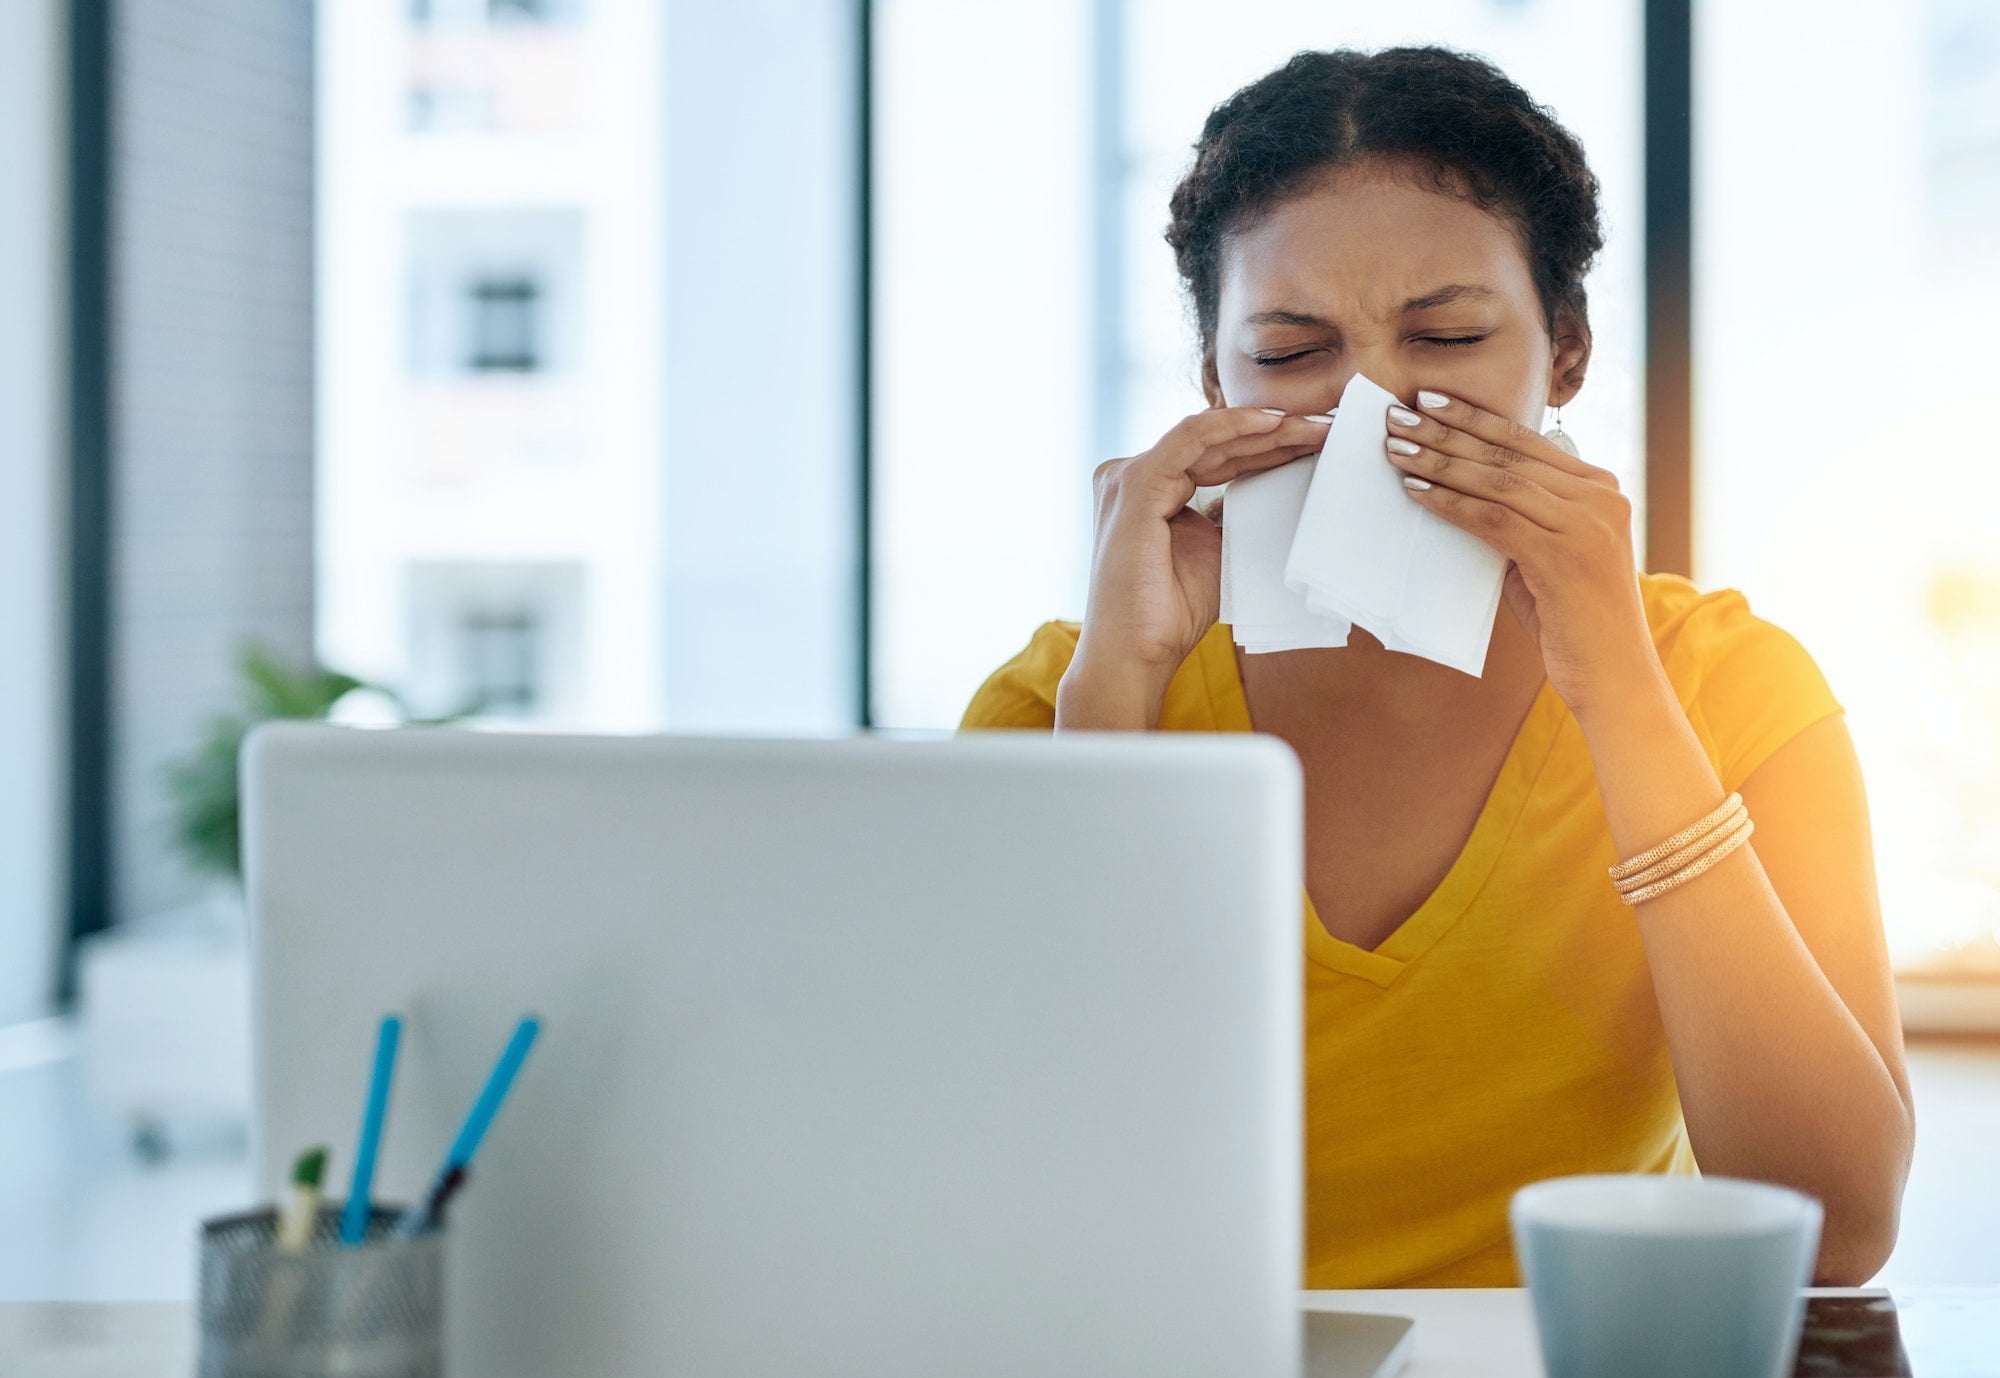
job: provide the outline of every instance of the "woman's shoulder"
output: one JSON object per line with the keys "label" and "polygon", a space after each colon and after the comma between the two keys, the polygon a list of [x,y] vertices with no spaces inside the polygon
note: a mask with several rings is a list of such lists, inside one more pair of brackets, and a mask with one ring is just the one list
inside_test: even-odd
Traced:
{"label": "woman's shoulder", "polygon": [[1691,627],[1700,628],[1720,617],[1728,619],[1748,612],[1747,598],[1735,588],[1704,590],[1686,577],[1678,574],[1641,572],[1638,576],[1642,598],[1655,641],[1663,652],[1674,646]]}
{"label": "woman's shoulder", "polygon": [[1639,575],[1642,599],[1652,636],[1664,664],[1696,680],[1712,678],[1717,668],[1747,652],[1766,654],[1792,649],[1803,655],[1803,648],[1787,631],[1753,612],[1746,596],[1732,586],[1705,591],[1684,576],[1667,573],[1643,573]]}
{"label": "woman's shoulder", "polygon": [[[963,716],[960,729],[1053,729],[1057,689],[1074,656],[1082,628],[1080,622],[1056,620],[1040,624],[1022,650],[995,670],[976,691]],[[1213,682],[1218,677],[1233,682],[1230,631],[1225,623],[1213,625],[1175,675],[1166,695],[1160,725],[1163,730],[1222,730],[1215,695],[1228,689]]]}
{"label": "woman's shoulder", "polygon": [[1081,629],[1080,622],[1051,620],[1037,627],[1024,648],[988,676],[974,695],[963,716],[960,729],[1004,728],[1053,729],[1056,690],[1074,655]]}
{"label": "woman's shoulder", "polygon": [[1708,747],[1726,788],[1733,789],[1782,744],[1815,721],[1843,710],[1815,660],[1796,636],[1754,612],[1746,596],[1735,587],[1704,591],[1682,575],[1640,574],[1642,599],[1658,654],[1679,699]]}

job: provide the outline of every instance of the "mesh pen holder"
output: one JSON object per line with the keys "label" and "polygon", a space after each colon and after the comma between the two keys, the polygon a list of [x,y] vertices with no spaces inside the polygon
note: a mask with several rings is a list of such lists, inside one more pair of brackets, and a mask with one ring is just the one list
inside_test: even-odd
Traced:
{"label": "mesh pen holder", "polygon": [[351,1248],[339,1244],[339,1208],[322,1208],[311,1240],[302,1252],[286,1253],[275,1247],[276,1215],[272,1208],[217,1218],[203,1224],[200,1251],[200,1378],[442,1378],[443,1231],[433,1231],[409,1240],[392,1237],[400,1210],[378,1207],[372,1211],[364,1242]]}

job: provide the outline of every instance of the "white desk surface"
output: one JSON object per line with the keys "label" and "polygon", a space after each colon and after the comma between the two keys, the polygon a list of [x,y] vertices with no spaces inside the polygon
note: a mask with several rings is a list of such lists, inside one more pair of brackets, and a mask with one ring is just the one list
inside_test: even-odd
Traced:
{"label": "white desk surface", "polygon": [[[0,1374],[10,1378],[182,1378],[192,1372],[195,1340],[195,1309],[187,1302],[0,1302]],[[1306,1308],[1367,1311],[1409,1316],[1417,1321],[1416,1355],[1406,1378],[1542,1378],[1526,1292],[1514,1289],[1462,1290],[1322,1291],[1302,1293]],[[1927,1293],[2000,1297],[2000,1288],[1893,1288],[1903,1297]]]}
{"label": "white desk surface", "polygon": [[1527,1292],[1520,1289],[1421,1289],[1370,1291],[1312,1291],[1301,1294],[1305,1308],[1373,1312],[1409,1317],[1416,1321],[1415,1356],[1405,1373],[1407,1378],[1540,1378],[1543,1374]]}

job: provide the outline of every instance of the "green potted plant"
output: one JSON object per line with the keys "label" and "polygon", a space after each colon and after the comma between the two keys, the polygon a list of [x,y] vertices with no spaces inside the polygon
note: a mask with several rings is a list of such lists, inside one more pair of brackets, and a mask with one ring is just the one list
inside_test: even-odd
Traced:
{"label": "green potted plant", "polygon": [[293,667],[262,647],[246,647],[239,661],[244,693],[243,705],[238,711],[211,719],[197,749],[168,766],[167,783],[173,802],[172,842],[192,870],[233,883],[241,880],[238,764],[243,738],[260,722],[285,719],[324,719],[347,694],[366,688],[385,694],[395,703],[394,695],[349,675],[317,665]]}

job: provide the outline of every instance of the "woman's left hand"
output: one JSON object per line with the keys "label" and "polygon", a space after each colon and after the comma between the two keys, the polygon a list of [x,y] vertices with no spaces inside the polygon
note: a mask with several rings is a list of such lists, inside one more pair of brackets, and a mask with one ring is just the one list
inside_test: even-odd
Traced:
{"label": "woman's left hand", "polygon": [[1421,413],[1411,425],[1407,409],[1392,408],[1387,419],[1390,446],[1400,439],[1416,446],[1416,453],[1386,452],[1389,460],[1405,472],[1409,495],[1443,519],[1479,537],[1511,561],[1503,587],[1506,602],[1539,645],[1550,682],[1574,713],[1628,691],[1638,675],[1642,684],[1660,672],[1639,589],[1631,532],[1631,504],[1612,473],[1571,455],[1528,426],[1428,390],[1417,395]]}

